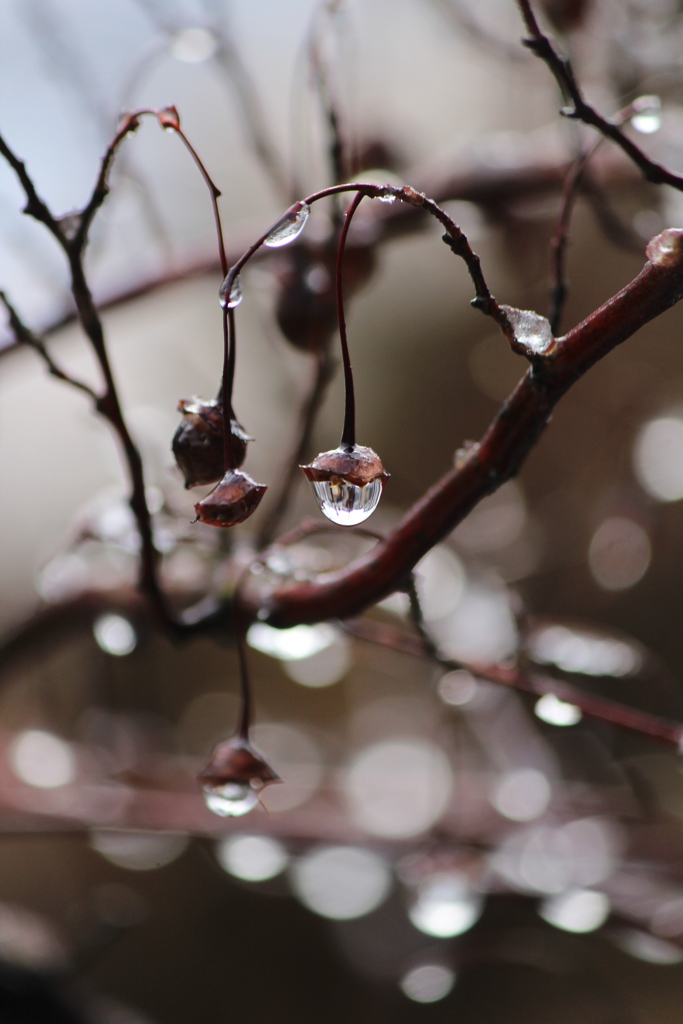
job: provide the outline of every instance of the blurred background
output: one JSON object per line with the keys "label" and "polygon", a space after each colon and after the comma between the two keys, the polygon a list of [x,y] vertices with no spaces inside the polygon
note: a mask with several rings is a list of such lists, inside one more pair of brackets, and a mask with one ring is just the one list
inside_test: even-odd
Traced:
{"label": "blurred background", "polygon": [[[194,777],[217,741],[233,732],[237,711],[237,660],[230,642],[208,637],[177,646],[156,630],[132,595],[138,544],[116,441],[82,396],[50,378],[34,352],[16,348],[7,330],[0,337],[0,629],[15,640],[0,655],[0,1006],[6,1021],[182,1022],[205,1019],[371,1021],[650,1022],[677,1022],[683,986],[683,781],[676,751],[585,718],[570,701],[526,696],[352,636],[337,622],[277,632],[257,622],[248,637],[257,708],[254,740],[283,778],[244,819],[220,819],[205,808]],[[85,203],[121,110],[175,103],[187,133],[219,186],[229,257],[233,260],[295,199],[342,176],[411,185],[439,199],[467,233],[498,301],[550,313],[550,248],[567,168],[593,137],[557,114],[560,101],[548,73],[519,43],[521,28],[514,0],[366,0],[359,2],[9,0],[0,7],[0,129],[55,213],[67,215]],[[487,500],[418,566],[417,584],[427,627],[444,655],[455,660],[513,662],[640,710],[682,721],[683,393],[682,312],[674,307],[598,365],[563,400],[520,475]],[[216,394],[222,365],[220,276],[209,197],[180,141],[149,121],[123,146],[111,175],[111,193],[93,227],[87,263],[130,428],[143,452],[165,587],[179,606],[229,593],[260,543],[318,511],[302,478],[276,528],[272,519],[307,399],[336,338],[332,285],[335,208],[317,209],[298,243],[253,262],[243,276],[235,409],[254,438],[245,468],[272,487],[253,521],[226,537],[191,523],[197,491],[186,492],[170,451],[179,399]],[[445,471],[466,441],[479,437],[526,366],[470,305],[471,282],[432,224],[398,205],[364,202],[355,220],[347,252],[348,329],[356,377],[359,442],[377,450],[391,476],[372,526],[384,531]],[[654,158],[683,173],[683,5],[676,0],[538,0],[539,13],[572,58],[587,96],[607,115],[646,95],[626,130]],[[648,238],[683,219],[680,193],[649,186],[606,144],[593,156],[572,219],[566,331],[640,272]],[[46,230],[21,215],[23,196],[5,164],[0,165],[0,284],[32,329],[46,331],[54,358],[96,384],[95,364],[72,317],[66,266]],[[346,533],[316,535],[271,553],[264,578],[304,578],[349,562],[373,543]],[[326,391],[307,456],[338,441],[344,396],[337,378]],[[410,634],[406,595],[393,595],[368,622]],[[335,167],[333,121],[343,148]]]}

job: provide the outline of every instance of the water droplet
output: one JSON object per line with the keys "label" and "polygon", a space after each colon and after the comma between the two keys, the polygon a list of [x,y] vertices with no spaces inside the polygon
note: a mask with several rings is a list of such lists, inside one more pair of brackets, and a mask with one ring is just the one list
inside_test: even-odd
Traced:
{"label": "water droplet", "polygon": [[642,96],[635,100],[632,106],[635,112],[631,118],[631,124],[634,129],[640,133],[645,134],[651,134],[657,132],[660,128],[662,123],[661,102],[659,96],[653,95]]}
{"label": "water droplet", "polygon": [[395,202],[396,196],[392,194],[386,194],[388,195],[378,196],[379,200],[382,202],[390,204]]}
{"label": "water droplet", "polygon": [[456,874],[448,873],[441,873],[427,880],[421,887],[417,900],[409,910],[409,918],[413,925],[425,934],[440,938],[447,938],[462,934],[471,928],[481,916],[484,904],[483,898],[478,894],[471,891],[466,879]]}
{"label": "water droplet", "polygon": [[381,479],[377,479],[361,487],[342,481],[311,481],[311,486],[322,513],[331,521],[344,526],[353,526],[363,522],[375,511],[382,494],[383,484]]}
{"label": "water droplet", "polygon": [[522,347],[530,355],[540,355],[547,354],[553,345],[554,341],[549,321],[544,317],[530,310],[523,310],[508,306],[502,306],[513,328],[517,345]]}
{"label": "water droplet", "polygon": [[534,709],[537,717],[549,724],[561,727],[571,726],[578,723],[582,717],[582,710],[575,705],[562,700],[552,693],[546,693],[537,702]]}
{"label": "water droplet", "polygon": [[232,816],[236,817],[241,816],[251,811],[256,805],[258,801],[258,792],[248,783],[229,782],[221,784],[214,784],[206,782],[202,787],[205,802],[209,810],[218,815],[224,817]]}
{"label": "water droplet", "polygon": [[272,248],[282,247],[294,241],[302,232],[308,220],[310,213],[310,206],[304,202],[296,202],[277,222],[264,240],[265,245]]}
{"label": "water droplet", "polygon": [[134,628],[130,622],[122,616],[115,614],[106,614],[97,618],[93,625],[93,634],[98,645],[104,652],[114,656],[125,656],[133,652],[137,644],[137,636]]}
{"label": "water droplet", "polygon": [[219,291],[219,299],[220,305],[224,308],[234,308],[240,304],[243,298],[241,279],[239,275],[234,278],[228,298],[228,288],[229,274],[223,282]]}

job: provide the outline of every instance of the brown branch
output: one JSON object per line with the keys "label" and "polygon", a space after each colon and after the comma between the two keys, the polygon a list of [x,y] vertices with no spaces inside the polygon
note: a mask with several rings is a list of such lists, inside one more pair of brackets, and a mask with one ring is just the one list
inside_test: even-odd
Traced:
{"label": "brown branch", "polygon": [[44,224],[62,246],[65,246],[66,239],[60,223],[52,214],[45,203],[39,196],[33,183],[26,170],[24,162],[17,157],[0,134],[0,154],[14,171],[24,191],[26,202],[23,212]]}
{"label": "brown branch", "polygon": [[[410,509],[395,529],[374,549],[339,572],[323,575],[309,582],[283,584],[268,596],[267,621],[278,627],[352,616],[401,588],[419,559],[461,522],[478,501],[515,475],[549,419],[554,407],[570,386],[601,358],[651,320],[683,298],[683,230],[669,229],[651,241],[648,247],[649,260],[637,278],[565,336],[529,370],[499,412],[479,444],[468,450],[456,467],[436,484]],[[255,616],[260,608],[244,593],[245,613]]]}
{"label": "brown branch", "polygon": [[[502,169],[479,167],[463,170],[453,175],[422,182],[422,187],[440,204],[453,200],[469,201],[496,216],[508,206],[528,198],[560,192],[569,169],[565,160],[544,164]],[[182,268],[167,271],[140,284],[112,294],[97,304],[100,311],[116,307],[179,282],[220,271],[220,261],[214,258],[208,258]],[[379,246],[423,228],[424,221],[417,208],[404,205],[383,206],[369,207],[368,215],[374,218],[373,230]],[[634,177],[627,161],[605,161],[600,174],[614,188],[633,185]],[[621,236],[622,225],[607,213],[601,223],[609,238],[620,244],[633,243],[633,236],[629,231],[627,239]],[[74,321],[75,314],[68,311],[43,326],[40,333],[51,335]],[[245,244],[235,244],[226,257],[231,266],[245,249]],[[590,200],[597,186],[589,179],[584,179],[584,187]],[[15,351],[18,346],[10,344],[0,348],[0,359]],[[602,212],[600,203],[596,202],[596,214]],[[304,239],[297,244],[306,245]]]}
{"label": "brown branch", "polygon": [[455,661],[434,655],[432,643],[421,636],[412,636],[395,627],[363,619],[352,619],[342,623],[347,633],[359,639],[417,657],[430,657],[447,669],[464,669],[479,678],[539,697],[548,693],[579,708],[585,716],[680,748],[683,739],[683,724],[632,708],[618,702],[589,693],[574,685],[548,676],[526,671],[514,666],[509,667],[496,664]]}
{"label": "brown branch", "polygon": [[44,342],[25,325],[3,291],[0,291],[0,300],[7,310],[10,328],[13,334],[17,345],[26,345],[37,351],[45,363],[50,374],[88,395],[97,407],[99,403],[99,396],[90,386],[67,373],[56,364],[47,349]]}
{"label": "brown branch", "polygon": [[533,11],[530,0],[517,0],[518,4],[529,38],[523,40],[524,45],[546,64],[565,97],[573,105],[562,110],[563,115],[595,128],[605,137],[614,142],[636,165],[646,179],[654,184],[666,184],[683,192],[683,177],[675,174],[646,156],[644,152],[623,133],[615,121],[603,117],[583,97],[569,60],[560,56],[549,39],[540,29]]}
{"label": "brown branch", "polygon": [[[622,224],[610,208],[605,195],[597,184],[588,174],[588,165],[605,139],[601,136],[577,158],[571,167],[562,189],[560,208],[551,244],[551,266],[553,271],[554,283],[551,293],[552,304],[550,322],[553,334],[558,333],[562,313],[568,290],[566,275],[566,254],[569,241],[569,229],[576,200],[580,189],[588,196],[601,227],[608,238],[615,243],[632,249],[636,240],[638,251],[642,251],[642,243],[632,231]],[[638,109],[637,102],[619,111],[614,118],[614,124],[621,125],[626,123]]]}

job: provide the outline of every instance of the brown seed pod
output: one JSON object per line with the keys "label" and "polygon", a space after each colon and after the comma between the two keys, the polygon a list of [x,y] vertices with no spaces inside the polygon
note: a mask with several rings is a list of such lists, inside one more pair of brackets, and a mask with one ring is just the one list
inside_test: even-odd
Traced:
{"label": "brown seed pod", "polygon": [[267,489],[265,485],[256,484],[250,476],[237,470],[228,470],[221,481],[202,501],[195,505],[198,520],[212,526],[221,527],[230,527],[245,521],[254,512]]}
{"label": "brown seed pod", "polygon": [[383,482],[390,476],[385,472],[380,458],[371,448],[355,445],[349,448],[342,446],[337,449],[319,454],[311,464],[300,467],[310,482],[333,481],[337,478],[357,487],[362,487],[379,479]]}
{"label": "brown seed pod", "polygon": [[235,736],[218,744],[214,750],[208,763],[197,776],[207,805],[211,811],[222,816],[241,816],[251,810],[257,804],[259,793],[265,786],[283,781],[247,739],[239,735]]}
{"label": "brown seed pod", "polygon": [[[222,405],[216,400],[207,401],[197,398],[181,400],[178,407],[183,416],[173,438],[172,449],[176,462],[184,477],[186,488],[213,483],[221,479],[225,471],[224,452],[224,421]],[[236,465],[241,466],[246,455],[247,442],[251,439],[236,420],[230,419]]]}
{"label": "brown seed pod", "polygon": [[247,783],[257,789],[271,783],[282,781],[279,776],[250,742],[238,734],[217,744],[207,764],[198,775],[200,782],[216,785],[228,783]]}

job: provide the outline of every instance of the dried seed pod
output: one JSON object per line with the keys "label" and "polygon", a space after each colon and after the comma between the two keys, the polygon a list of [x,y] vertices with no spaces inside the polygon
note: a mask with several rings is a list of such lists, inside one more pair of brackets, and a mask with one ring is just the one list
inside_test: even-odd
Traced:
{"label": "dried seed pod", "polygon": [[[172,449],[176,462],[184,477],[186,488],[215,482],[221,479],[225,471],[224,448],[224,420],[222,406],[218,400],[207,401],[197,398],[180,400],[178,408],[184,414],[172,440]],[[232,442],[236,465],[241,466],[246,455],[247,442],[251,439],[235,419],[231,419]]]}
{"label": "dried seed pod", "polygon": [[228,470],[220,482],[202,501],[195,505],[198,520],[212,526],[221,527],[229,527],[243,522],[254,512],[267,489],[265,485],[256,484],[250,476],[237,470]]}
{"label": "dried seed pod", "polygon": [[357,525],[367,519],[377,507],[388,476],[378,455],[370,448],[357,445],[342,446],[338,449],[319,454],[310,465],[300,467],[309,481],[320,508],[324,515],[333,522],[347,526]]}
{"label": "dried seed pod", "polygon": [[246,738],[237,735],[218,744],[214,750],[208,763],[198,775],[205,801],[210,810],[221,816],[240,816],[251,810],[257,803],[259,793],[265,786],[283,781]]}

